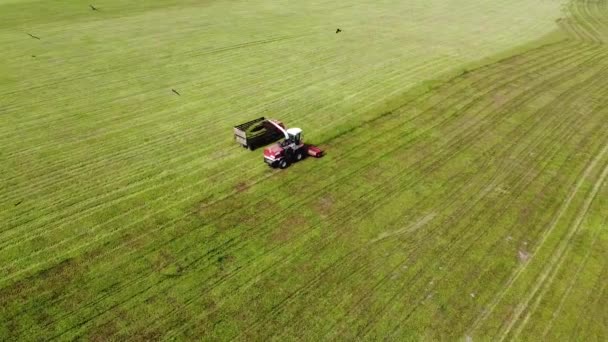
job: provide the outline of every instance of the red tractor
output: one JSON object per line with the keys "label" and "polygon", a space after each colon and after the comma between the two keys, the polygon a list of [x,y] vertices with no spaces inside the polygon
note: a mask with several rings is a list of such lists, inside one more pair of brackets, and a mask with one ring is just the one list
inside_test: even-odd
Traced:
{"label": "red tractor", "polygon": [[323,156],[323,151],[319,148],[315,146],[303,143],[302,130],[299,128],[290,128],[285,130],[282,124],[274,120],[268,119],[267,121],[273,125],[284,134],[285,139],[282,141],[269,146],[264,151],[264,160],[269,166],[274,167],[287,168],[291,163],[299,161],[308,156],[312,156],[318,158]]}

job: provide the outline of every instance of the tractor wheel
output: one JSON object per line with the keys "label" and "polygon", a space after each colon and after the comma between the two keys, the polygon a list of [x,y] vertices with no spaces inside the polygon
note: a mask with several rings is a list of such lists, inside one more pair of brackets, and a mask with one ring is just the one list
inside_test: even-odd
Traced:
{"label": "tractor wheel", "polygon": [[288,168],[289,164],[286,159],[284,159],[279,162],[279,167],[282,169]]}
{"label": "tractor wheel", "polygon": [[300,161],[303,157],[303,155],[301,151],[297,151],[295,157],[296,161]]}

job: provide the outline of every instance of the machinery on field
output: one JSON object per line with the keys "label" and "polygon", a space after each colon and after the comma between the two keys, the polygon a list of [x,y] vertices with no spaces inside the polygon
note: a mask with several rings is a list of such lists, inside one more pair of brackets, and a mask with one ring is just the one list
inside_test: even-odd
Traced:
{"label": "machinery on field", "polygon": [[284,140],[269,146],[264,149],[264,162],[271,167],[279,167],[283,169],[295,162],[299,161],[308,156],[318,158],[323,156],[324,152],[316,146],[304,143],[302,130],[299,128],[290,128],[286,129],[283,123],[277,120],[262,117],[239,125],[234,127],[234,134],[236,142],[246,148],[253,150],[257,147],[276,141],[283,137]]}
{"label": "machinery on field", "polygon": [[283,169],[289,166],[290,164],[301,160],[307,156],[312,156],[318,158],[323,155],[323,151],[319,148],[315,146],[303,143],[303,131],[299,128],[294,128],[284,129],[280,122],[269,119],[268,122],[275,126],[278,130],[282,132],[284,136],[284,140],[278,143],[276,143],[264,149],[264,162],[272,167],[279,167]]}
{"label": "machinery on field", "polygon": [[[238,125],[233,128],[235,140],[245,148],[252,150],[269,143],[279,141],[283,136],[283,132],[276,128],[276,125],[272,124],[265,117],[261,117]],[[284,126],[281,122],[277,121],[275,122],[284,130]]]}

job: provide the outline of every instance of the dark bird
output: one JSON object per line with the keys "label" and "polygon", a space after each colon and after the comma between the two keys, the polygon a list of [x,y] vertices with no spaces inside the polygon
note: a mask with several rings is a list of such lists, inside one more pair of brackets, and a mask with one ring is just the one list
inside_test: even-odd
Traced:
{"label": "dark bird", "polygon": [[181,96],[179,92],[178,93],[175,89],[171,89],[173,90],[171,91],[179,96]]}
{"label": "dark bird", "polygon": [[91,5],[89,5],[90,7],[93,11],[97,11],[98,10],[95,6]]}
{"label": "dark bird", "polygon": [[29,36],[35,39],[41,40],[40,39],[40,38],[29,33],[27,33]]}
{"label": "dark bird", "polygon": [[336,34],[342,32],[342,31],[339,27],[336,31]]}
{"label": "dark bird", "polygon": [[22,200],[14,204],[14,206],[18,206],[19,205],[24,201]]}

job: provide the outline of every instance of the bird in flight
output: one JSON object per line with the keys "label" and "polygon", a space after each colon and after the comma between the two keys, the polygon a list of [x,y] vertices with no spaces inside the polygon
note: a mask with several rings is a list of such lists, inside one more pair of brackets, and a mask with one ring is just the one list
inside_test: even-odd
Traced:
{"label": "bird in flight", "polygon": [[29,36],[35,39],[41,40],[40,39],[40,38],[29,33],[27,33]]}
{"label": "bird in flight", "polygon": [[342,31],[339,27],[336,31],[336,34],[342,32]]}
{"label": "bird in flight", "polygon": [[89,5],[90,7],[93,11],[97,11],[98,10],[95,6],[91,5]]}
{"label": "bird in flight", "polygon": [[181,96],[179,92],[178,93],[175,89],[171,89],[173,90],[171,91],[179,96]]}

